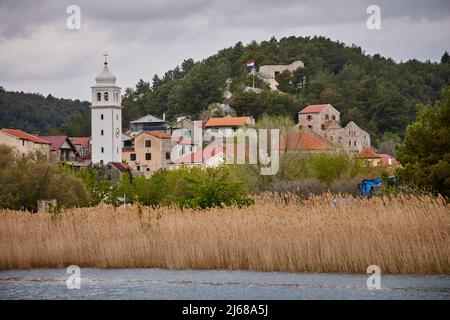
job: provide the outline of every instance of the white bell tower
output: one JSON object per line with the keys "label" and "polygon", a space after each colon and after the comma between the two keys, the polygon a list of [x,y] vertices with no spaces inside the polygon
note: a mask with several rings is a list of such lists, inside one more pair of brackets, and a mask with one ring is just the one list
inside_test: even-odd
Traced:
{"label": "white bell tower", "polygon": [[92,86],[91,123],[91,131],[92,163],[95,164],[101,163],[106,164],[110,162],[122,162],[122,116],[121,95],[121,88],[116,85],[116,78],[108,69],[106,60],[107,54],[105,53],[104,69],[95,79],[96,85]]}

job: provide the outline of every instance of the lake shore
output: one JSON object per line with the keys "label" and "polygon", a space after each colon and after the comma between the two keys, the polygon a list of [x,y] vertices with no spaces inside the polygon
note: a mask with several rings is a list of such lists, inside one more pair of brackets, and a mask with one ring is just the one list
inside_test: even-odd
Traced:
{"label": "lake shore", "polygon": [[155,208],[127,205],[116,208],[104,205],[92,208],[69,209],[57,214],[31,213],[18,211],[0,210],[0,269],[63,268],[72,265],[94,268],[141,268],[245,270],[279,272],[326,272],[365,273],[369,265],[378,265],[384,274],[450,274],[450,206],[442,198],[401,196],[390,198],[355,199],[333,205],[331,195],[325,195],[302,200],[290,195],[283,197],[267,194],[256,197],[255,205],[242,208],[217,208],[205,210],[181,210],[177,208]]}

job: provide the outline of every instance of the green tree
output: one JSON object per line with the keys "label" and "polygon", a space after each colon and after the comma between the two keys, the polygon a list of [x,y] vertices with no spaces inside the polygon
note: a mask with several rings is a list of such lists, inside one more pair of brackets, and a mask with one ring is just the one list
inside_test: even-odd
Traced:
{"label": "green tree", "polygon": [[294,92],[293,91],[293,86],[292,82],[293,78],[292,73],[288,70],[286,70],[276,75],[276,80],[278,83],[277,89],[278,89],[283,92],[288,93]]}
{"label": "green tree", "polygon": [[0,164],[2,168],[0,172],[0,208],[6,208],[18,210],[24,209],[34,211],[37,209],[37,201],[40,200],[56,199],[59,206],[67,207],[82,206],[88,205],[89,201],[89,196],[81,180],[71,173],[66,170],[58,163],[49,162],[46,158],[39,154],[33,154],[25,156],[20,155],[11,148],[5,145],[0,145]]}
{"label": "green tree", "polygon": [[417,117],[416,122],[407,127],[404,144],[397,149],[397,158],[403,166],[398,172],[399,176],[404,180],[418,184],[420,186],[430,187],[434,190],[448,197],[450,196],[450,87],[442,91],[442,100],[436,103],[436,107],[420,105]]}
{"label": "green tree", "polygon": [[447,51],[445,51],[441,59],[441,63],[444,64],[450,64],[450,56]]}

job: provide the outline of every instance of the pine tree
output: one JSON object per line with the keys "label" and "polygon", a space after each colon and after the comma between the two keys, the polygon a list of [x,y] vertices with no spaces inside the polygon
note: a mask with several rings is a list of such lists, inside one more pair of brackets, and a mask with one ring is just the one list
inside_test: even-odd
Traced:
{"label": "pine tree", "polygon": [[450,56],[447,51],[445,51],[441,59],[441,63],[444,64],[450,64]]}

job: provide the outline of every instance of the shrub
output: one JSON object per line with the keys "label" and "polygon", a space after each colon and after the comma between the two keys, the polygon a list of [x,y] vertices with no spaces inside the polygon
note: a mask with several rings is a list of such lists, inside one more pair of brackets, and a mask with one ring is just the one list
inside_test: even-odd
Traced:
{"label": "shrub", "polygon": [[19,210],[24,209],[32,211],[37,211],[37,201],[41,199],[57,199],[58,206],[69,207],[84,206],[89,204],[89,196],[81,180],[66,170],[57,163],[50,162],[38,154],[32,154],[25,156],[20,155],[11,148],[4,145],[0,145],[0,162],[2,169],[0,172],[0,207]]}
{"label": "shrub", "polygon": [[202,208],[221,207],[235,205],[239,207],[252,204],[253,200],[248,197],[248,191],[243,182],[239,181],[231,176],[229,168],[225,167],[215,168],[191,168],[183,167],[172,170],[162,169],[157,171],[148,179],[141,177],[132,177],[125,175],[117,189],[116,195],[124,196],[128,203],[137,202],[143,205],[155,206],[164,205],[173,205],[183,208]]}

